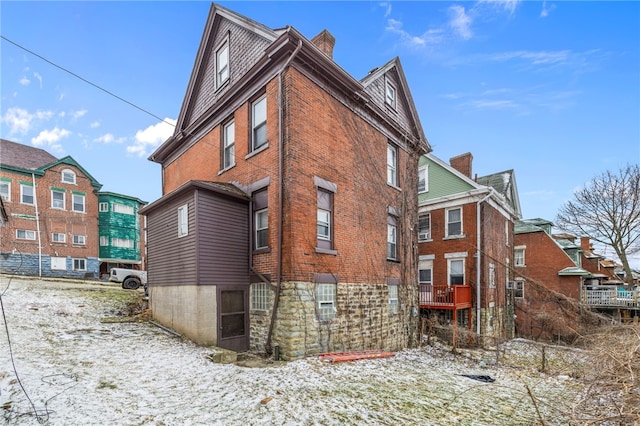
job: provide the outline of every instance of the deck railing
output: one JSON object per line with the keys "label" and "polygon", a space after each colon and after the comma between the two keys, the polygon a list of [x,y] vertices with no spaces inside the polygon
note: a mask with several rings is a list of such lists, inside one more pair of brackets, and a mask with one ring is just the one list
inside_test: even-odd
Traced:
{"label": "deck railing", "polygon": [[588,290],[584,289],[581,293],[581,303],[584,305],[602,307],[631,307],[640,308],[640,290],[631,291],[614,289],[604,289]]}
{"label": "deck railing", "polygon": [[471,287],[464,285],[432,285],[420,284],[419,298],[420,306],[424,308],[429,308],[458,309],[471,307],[472,297]]}

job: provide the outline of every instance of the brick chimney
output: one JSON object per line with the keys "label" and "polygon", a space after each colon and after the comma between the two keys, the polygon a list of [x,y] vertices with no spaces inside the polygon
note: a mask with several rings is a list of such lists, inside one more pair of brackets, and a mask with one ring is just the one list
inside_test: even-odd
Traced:
{"label": "brick chimney", "polygon": [[580,237],[580,245],[584,252],[585,251],[591,251],[593,250],[593,246],[590,242],[590,238],[588,237]]}
{"label": "brick chimney", "polygon": [[333,60],[333,50],[335,43],[335,37],[328,31],[325,29],[317,35],[310,41],[315,45],[321,50],[329,57]]}
{"label": "brick chimney", "polygon": [[463,174],[469,178],[471,178],[472,172],[472,162],[473,158],[472,153],[468,152],[463,154],[450,158],[450,165],[458,171]]}

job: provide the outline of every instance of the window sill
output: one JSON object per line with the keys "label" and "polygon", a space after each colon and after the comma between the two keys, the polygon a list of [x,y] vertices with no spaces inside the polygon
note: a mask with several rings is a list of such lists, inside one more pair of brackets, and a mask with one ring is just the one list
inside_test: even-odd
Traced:
{"label": "window sill", "polygon": [[217,174],[218,176],[231,169],[235,167],[236,165],[236,163],[233,164],[225,168],[220,170]]}
{"label": "window sill", "polygon": [[338,252],[337,250],[321,248],[316,247],[315,250],[316,253],[321,254],[326,254],[338,256]]}
{"label": "window sill", "polygon": [[392,188],[401,192],[402,192],[402,189],[399,187],[391,183],[387,182],[387,185]]}
{"label": "window sill", "polygon": [[466,238],[466,235],[464,234],[460,234],[462,235],[456,235],[444,237],[443,240],[448,240],[461,239]]}
{"label": "window sill", "polygon": [[268,247],[264,247],[262,248],[254,249],[253,252],[253,254],[257,254],[270,253],[271,251],[272,250]]}
{"label": "window sill", "polygon": [[418,242],[420,243],[424,243],[433,242],[433,239],[419,239]]}
{"label": "window sill", "polygon": [[269,143],[267,141],[264,145],[252,151],[245,156],[245,160],[250,158],[256,155],[265,150],[269,147]]}
{"label": "window sill", "polygon": [[400,260],[391,258],[387,258],[386,260],[390,262],[396,263],[400,264],[401,262]]}

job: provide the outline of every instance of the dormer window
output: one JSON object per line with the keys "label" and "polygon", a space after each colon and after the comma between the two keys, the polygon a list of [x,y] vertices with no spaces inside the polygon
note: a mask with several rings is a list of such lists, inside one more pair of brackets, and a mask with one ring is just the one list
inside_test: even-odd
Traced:
{"label": "dormer window", "polygon": [[76,174],[72,170],[66,169],[62,171],[62,182],[65,183],[72,184],[76,184]]}
{"label": "dormer window", "polygon": [[391,83],[387,81],[386,83],[385,96],[385,103],[391,107],[391,108],[396,109],[396,95],[397,93],[396,89]]}

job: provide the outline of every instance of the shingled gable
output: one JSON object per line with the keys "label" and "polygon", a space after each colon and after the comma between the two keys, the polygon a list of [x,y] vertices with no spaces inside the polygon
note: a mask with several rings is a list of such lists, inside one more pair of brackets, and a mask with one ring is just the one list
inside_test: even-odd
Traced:
{"label": "shingled gable", "polygon": [[[359,110],[359,114],[364,117],[371,116],[388,125],[388,131],[398,134],[422,152],[430,152],[431,148],[424,134],[398,58],[392,60],[360,83],[337,64],[320,48],[291,26],[276,30],[272,30],[250,19],[215,4],[211,8],[174,134],[149,156],[148,160],[160,163],[171,162],[235,110],[260,88],[277,75],[288,65],[294,66],[312,80],[320,83],[326,90],[344,92],[353,103],[352,108]],[[375,102],[366,87],[373,84],[379,72],[392,71],[396,73],[403,98],[402,104],[406,106],[408,125],[399,120],[392,120],[382,104]],[[231,72],[229,81],[218,89],[213,85],[215,77],[215,52],[224,41],[229,39]],[[242,42],[237,33],[252,39],[251,43]]]}
{"label": "shingled gable", "polygon": [[498,193],[502,195],[511,206],[518,218],[522,217],[514,170],[510,169],[502,172],[480,177],[477,180],[479,184],[493,187]]}

